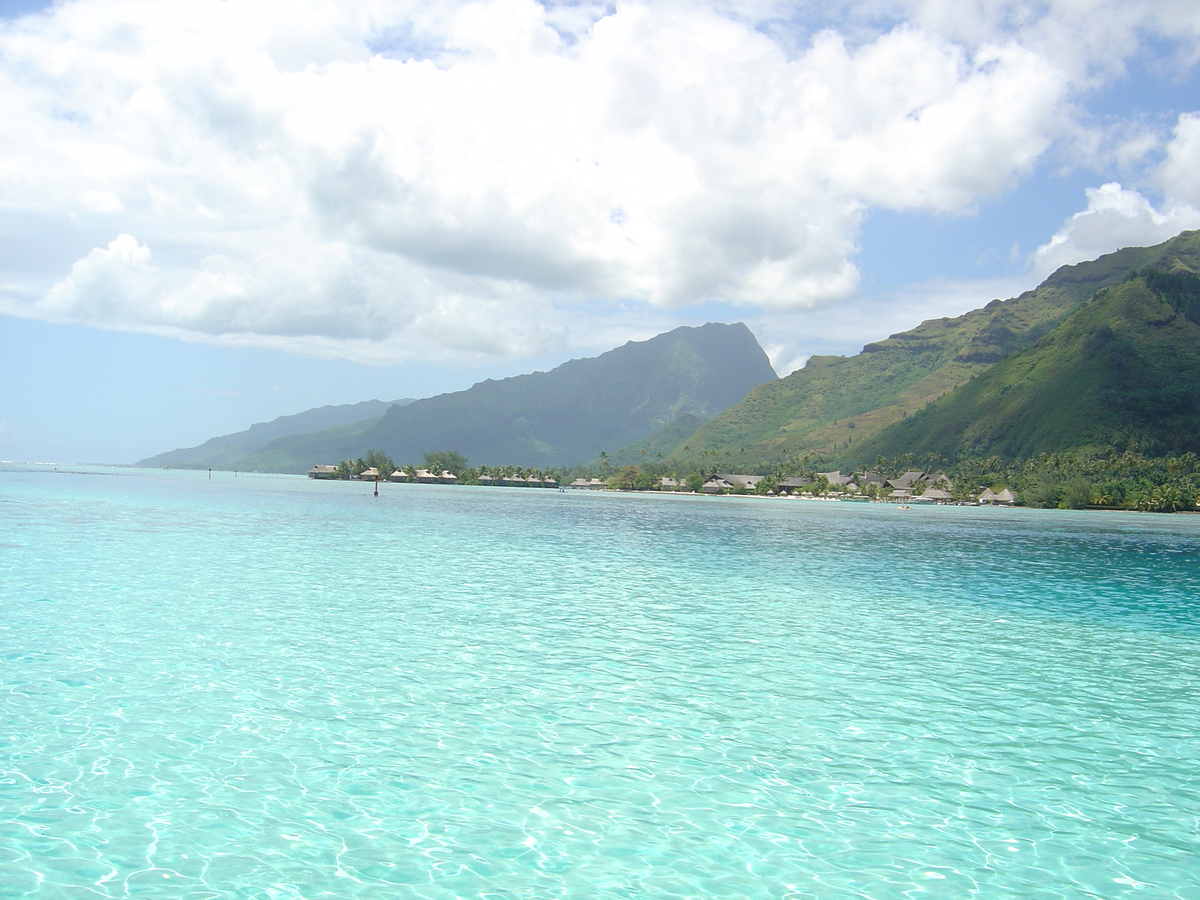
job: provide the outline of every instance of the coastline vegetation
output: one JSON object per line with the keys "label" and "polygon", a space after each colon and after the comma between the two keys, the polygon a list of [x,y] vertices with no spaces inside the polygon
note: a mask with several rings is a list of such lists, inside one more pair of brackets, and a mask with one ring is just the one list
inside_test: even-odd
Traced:
{"label": "coastline vegetation", "polygon": [[[1014,491],[1017,505],[1040,508],[1133,510],[1153,512],[1191,511],[1200,508],[1200,456],[1190,452],[1172,456],[1149,457],[1130,450],[1093,455],[1058,453],[1017,460],[967,455],[951,461],[937,454],[905,454],[892,458],[878,457],[872,465],[852,474],[862,477],[867,471],[887,480],[915,470],[947,475],[952,501],[969,502],[986,489]],[[534,484],[565,485],[576,479],[600,481],[610,490],[701,492],[709,477],[727,469],[724,460],[713,453],[706,465],[680,472],[661,456],[638,464],[613,465],[604,454],[598,464],[554,469],[514,466],[470,466],[467,458],[455,450],[425,453],[420,468],[432,474],[450,473],[457,484],[489,484],[515,479]],[[836,489],[821,472],[829,467],[828,457],[810,452],[754,473],[759,476],[752,489],[738,485],[730,492],[763,495],[776,492],[787,478],[807,481],[806,492],[822,497]],[[385,454],[372,450],[357,460],[346,459],[335,468],[337,479],[356,479],[371,468],[379,472],[381,480],[390,480],[387,473],[402,472],[408,481],[416,481],[419,468],[411,464],[398,465]],[[890,488],[858,477],[863,486],[857,493],[870,499],[886,499]]]}

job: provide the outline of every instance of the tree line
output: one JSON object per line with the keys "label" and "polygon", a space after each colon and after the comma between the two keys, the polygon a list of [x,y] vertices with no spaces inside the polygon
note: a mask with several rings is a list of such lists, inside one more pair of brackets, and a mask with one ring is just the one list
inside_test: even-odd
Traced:
{"label": "tree line", "polygon": [[[971,500],[986,488],[1013,490],[1019,505],[1046,508],[1080,509],[1089,508],[1173,512],[1200,509],[1200,457],[1193,453],[1153,457],[1131,450],[1098,454],[1057,453],[1016,460],[968,455],[949,460],[937,454],[906,454],[893,458],[880,457],[856,476],[871,473],[890,480],[909,470],[946,475],[953,500]],[[425,453],[420,467],[438,475],[447,470],[462,484],[478,484],[484,475],[498,481],[505,478],[550,479],[565,485],[575,478],[600,479],[613,490],[661,490],[663,478],[672,479],[680,490],[700,492],[709,477],[720,472],[737,471],[727,453],[702,454],[700,463],[682,471],[661,456],[620,467],[612,465],[603,452],[598,463],[568,468],[543,469],[511,465],[470,467],[468,459],[456,450]],[[763,476],[752,491],[762,494],[777,491],[783,479],[795,477],[808,481],[807,490],[819,497],[833,488],[821,473],[831,462],[820,453],[806,452],[779,460],[754,474]],[[369,450],[361,458],[344,460],[336,469],[338,478],[356,478],[369,468],[377,469],[382,480],[398,470],[415,480],[418,466],[397,464],[381,451]],[[883,498],[891,489],[867,482],[860,491],[867,496]]]}
{"label": "tree line", "polygon": [[[1188,511],[1200,508],[1200,457],[1190,452],[1177,455],[1151,456],[1128,449],[1096,454],[1070,453],[1044,454],[1024,459],[1004,459],[998,456],[964,455],[950,459],[935,453],[882,457],[854,475],[875,474],[886,480],[914,470],[947,476],[951,498],[964,501],[975,498],[985,489],[1014,491],[1019,505],[1043,508],[1082,509],[1120,509],[1160,512]],[[831,459],[817,452],[805,452],[774,461],[749,473],[737,467],[735,451],[710,451],[700,456],[701,465],[693,465],[683,472],[661,457],[618,468],[608,465],[604,454],[598,464],[573,469],[572,476],[604,478],[612,488],[627,490],[656,490],[664,477],[677,480],[683,489],[699,491],[708,477],[721,471],[763,475],[753,491],[764,494],[777,489],[782,480],[794,476],[809,481],[808,491],[819,497],[832,489],[820,472],[832,468]],[[880,499],[890,493],[890,488],[865,483],[861,493]]]}
{"label": "tree line", "polygon": [[358,479],[366,470],[375,469],[379,474],[380,480],[389,480],[394,472],[402,472],[411,480],[416,480],[418,468],[440,476],[444,471],[454,475],[459,484],[478,484],[481,477],[489,476],[496,481],[505,478],[552,479],[558,483],[565,474],[565,470],[518,466],[512,465],[471,467],[467,458],[458,451],[450,450],[425,453],[419,466],[410,463],[398,464],[384,452],[371,449],[358,459],[348,458],[335,466],[335,477],[342,479]]}

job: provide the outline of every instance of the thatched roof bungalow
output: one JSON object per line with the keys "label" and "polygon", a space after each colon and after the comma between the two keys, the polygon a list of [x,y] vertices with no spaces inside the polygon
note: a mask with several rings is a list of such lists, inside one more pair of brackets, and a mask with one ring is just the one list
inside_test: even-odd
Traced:
{"label": "thatched roof bungalow", "polygon": [[917,483],[926,481],[928,476],[922,472],[914,470],[909,470],[896,478],[888,480],[886,484],[894,489],[912,492],[910,491]]}
{"label": "thatched roof bungalow", "polygon": [[985,488],[978,498],[978,503],[982,505],[1012,505],[1015,501],[1015,496],[1009,489],[1005,488],[999,492],[995,492],[990,488]]}

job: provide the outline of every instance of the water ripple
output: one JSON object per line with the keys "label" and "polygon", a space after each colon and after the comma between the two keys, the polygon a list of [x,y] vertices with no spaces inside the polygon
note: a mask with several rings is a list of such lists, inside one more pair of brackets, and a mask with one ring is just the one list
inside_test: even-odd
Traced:
{"label": "water ripple", "polygon": [[394,486],[376,501],[359,486],[277,478],[202,479],[188,472],[82,479],[2,471],[0,673],[0,896],[61,898],[576,897],[1160,897],[1197,898],[1194,860],[1200,857],[1200,741],[1195,710],[1200,676],[1200,521],[1178,517],[881,507]]}

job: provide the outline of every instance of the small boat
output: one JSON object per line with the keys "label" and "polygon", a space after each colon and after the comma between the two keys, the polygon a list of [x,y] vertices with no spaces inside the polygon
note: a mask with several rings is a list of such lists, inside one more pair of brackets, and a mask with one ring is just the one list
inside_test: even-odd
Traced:
{"label": "small boat", "polygon": [[907,505],[901,505],[897,508],[900,510],[907,510],[911,509],[911,507]]}

